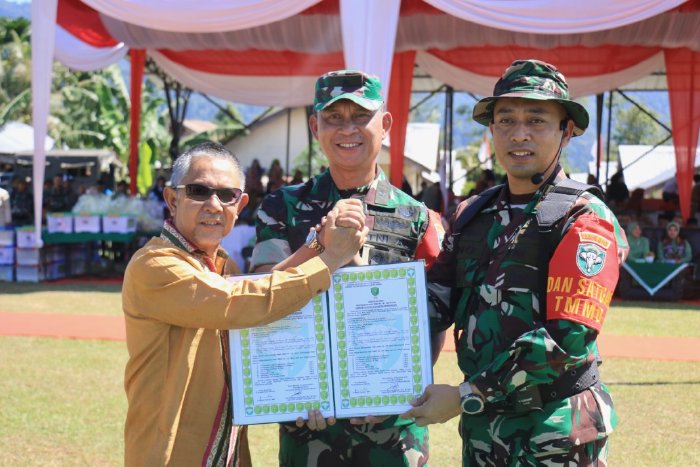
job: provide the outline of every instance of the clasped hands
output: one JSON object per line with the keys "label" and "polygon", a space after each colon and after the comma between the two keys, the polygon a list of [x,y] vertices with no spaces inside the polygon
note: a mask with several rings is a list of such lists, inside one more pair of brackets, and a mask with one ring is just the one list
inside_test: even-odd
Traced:
{"label": "clasped hands", "polygon": [[[366,217],[364,210],[364,206],[361,200],[354,198],[340,199],[328,214],[322,218],[321,222],[314,227],[318,233],[319,242],[326,248],[332,243],[331,234],[328,228],[329,222],[336,228],[352,229],[363,233],[363,240],[368,230],[365,225]],[[349,264],[356,265],[364,264],[359,253],[360,248],[358,248]]]}

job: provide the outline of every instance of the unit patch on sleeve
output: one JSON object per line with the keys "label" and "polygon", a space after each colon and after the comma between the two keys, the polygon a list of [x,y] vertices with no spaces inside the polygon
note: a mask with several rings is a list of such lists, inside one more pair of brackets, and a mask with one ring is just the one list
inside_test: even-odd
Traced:
{"label": "unit patch on sleeve", "polygon": [[577,322],[600,331],[612,297],[619,273],[619,268],[613,224],[592,214],[579,217],[563,238],[550,261],[547,288],[547,320],[563,319]]}

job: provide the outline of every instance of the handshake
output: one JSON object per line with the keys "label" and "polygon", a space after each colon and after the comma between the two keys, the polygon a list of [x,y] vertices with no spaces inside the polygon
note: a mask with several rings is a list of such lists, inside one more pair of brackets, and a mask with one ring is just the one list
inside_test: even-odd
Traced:
{"label": "handshake", "polygon": [[366,217],[363,204],[359,199],[350,198],[339,200],[330,212],[322,219],[321,223],[314,227],[317,233],[317,238],[323,249],[319,256],[332,272],[348,263],[357,264],[363,264],[359,252],[366,240],[369,229],[365,224]]}

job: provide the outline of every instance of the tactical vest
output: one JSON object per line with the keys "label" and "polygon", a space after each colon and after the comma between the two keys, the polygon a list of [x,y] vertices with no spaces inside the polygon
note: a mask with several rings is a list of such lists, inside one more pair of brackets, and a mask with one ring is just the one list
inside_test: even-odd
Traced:
{"label": "tactical vest", "polygon": [[[513,233],[504,258],[499,263],[509,265],[499,272],[500,287],[530,290],[537,293],[541,304],[545,296],[548,265],[550,259],[561,239],[562,229],[560,222],[571,209],[578,198],[585,192],[589,192],[601,198],[603,194],[598,188],[565,178],[549,188],[543,195],[536,208],[536,216],[529,215]],[[483,244],[484,236],[493,222],[493,217],[477,215],[502,191],[503,185],[498,185],[483,192],[463,211],[458,216],[454,225],[454,232],[461,232],[458,245],[456,245],[458,262],[457,287],[473,287],[472,279],[462,269],[466,260],[475,260],[481,262],[480,266],[485,267],[490,259],[490,251],[484,251]],[[533,267],[542,272],[534,274]]]}
{"label": "tactical vest", "polygon": [[[416,249],[428,226],[428,209],[422,204],[408,199],[403,203],[392,205],[397,201],[388,202],[393,191],[398,190],[385,180],[378,180],[373,204],[368,203],[365,196],[352,195],[364,203],[367,217],[366,224],[370,229],[364,246],[360,253],[367,260],[368,264],[385,264],[414,260]],[[303,246],[310,224],[305,223],[293,224],[289,223],[288,240],[293,252]],[[320,219],[313,219],[313,223],[320,222]],[[307,194],[300,196],[305,199]]]}
{"label": "tactical vest", "polygon": [[400,204],[391,207],[387,206],[386,201],[394,187],[384,180],[380,180],[377,184],[375,202],[371,205],[363,198],[366,207],[367,223],[371,228],[361,254],[370,265],[375,264],[385,264],[413,260],[419,241],[427,229],[428,221],[428,210],[423,204]]}
{"label": "tactical vest", "polygon": [[[494,221],[491,215],[478,215],[503,189],[502,184],[484,192],[459,214],[454,225],[454,232],[461,232],[456,247],[457,262],[456,285],[461,288],[470,288],[480,285],[474,282],[479,271],[486,271],[485,281],[501,290],[532,291],[542,305],[539,316],[533,316],[534,321],[546,322],[546,288],[549,262],[562,237],[563,225],[562,221],[582,194],[589,192],[601,198],[602,194],[598,188],[576,182],[568,178],[548,187],[537,205],[535,215],[529,214],[507,237],[511,240],[496,252],[484,247],[484,238]],[[569,372],[550,384],[539,387],[528,387],[523,392],[515,395],[516,400],[509,402],[503,411],[527,411],[547,402],[571,396],[598,382],[597,362],[593,362],[575,371]],[[450,303],[457,312],[455,318],[455,344],[457,344],[460,329],[466,329],[469,310],[477,298],[476,289],[471,289],[469,298],[460,310],[456,303]]]}

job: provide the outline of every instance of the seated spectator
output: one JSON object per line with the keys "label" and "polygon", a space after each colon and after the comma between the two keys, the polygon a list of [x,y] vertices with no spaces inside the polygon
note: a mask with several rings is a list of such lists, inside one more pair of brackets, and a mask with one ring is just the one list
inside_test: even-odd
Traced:
{"label": "seated spectator", "polygon": [[164,189],[166,185],[166,178],[163,176],[159,176],[156,181],[155,185],[151,189],[148,194],[148,199],[155,200],[161,203],[165,204],[164,197]]}
{"label": "seated spectator", "polygon": [[112,199],[116,199],[120,197],[129,197],[129,193],[128,190],[129,186],[126,181],[123,180],[118,182],[116,186],[116,190],[112,195]]}
{"label": "seated spectator", "polygon": [[303,183],[304,181],[303,175],[301,170],[297,169],[294,173],[292,180],[290,181],[290,185],[294,185]]}
{"label": "seated spectator", "polygon": [[646,261],[651,263],[654,259],[654,253],[650,249],[650,244],[649,239],[641,235],[642,231],[638,222],[632,222],[627,225],[626,231],[629,247],[629,251],[627,259],[629,261],[642,262]]}
{"label": "seated spectator", "polygon": [[607,188],[606,197],[606,204],[613,209],[622,207],[629,197],[629,191],[624,179],[623,171],[618,171],[611,177],[610,182]]}
{"label": "seated spectator", "polygon": [[0,227],[3,227],[12,223],[11,209],[10,204],[10,193],[0,186]]}
{"label": "seated spectator", "polygon": [[700,174],[695,174],[693,178],[694,182],[691,192],[691,218],[695,218],[699,210],[700,212]]}
{"label": "seated spectator", "polygon": [[267,193],[271,193],[286,185],[284,178],[284,172],[278,159],[274,159],[272,163],[268,172]]}
{"label": "seated spectator", "polygon": [[57,173],[53,178],[49,188],[45,188],[44,199],[44,204],[47,212],[65,212],[70,211],[75,201],[73,194],[69,191],[71,187],[64,184],[63,176]]}
{"label": "seated spectator", "polygon": [[679,199],[678,190],[677,180],[675,177],[670,179],[663,185],[662,192],[662,199],[667,202],[674,203],[678,203]]}
{"label": "seated spectator", "polygon": [[593,174],[589,173],[588,172],[586,184],[596,187],[602,191],[603,191],[601,186],[598,181],[597,177]]}
{"label": "seated spectator", "polygon": [[495,175],[492,169],[484,169],[482,172],[480,177],[476,184],[474,191],[474,194],[478,194],[496,185]]}
{"label": "seated spectator", "polygon": [[28,189],[28,180],[23,179],[19,179],[16,184],[14,189],[10,196],[10,200],[12,220],[13,224],[17,226],[26,225],[31,225],[34,221],[34,205],[32,193]]}
{"label": "seated spectator", "polygon": [[683,239],[679,236],[680,230],[680,225],[676,222],[669,222],[666,226],[666,236],[659,242],[657,250],[657,261],[668,263],[681,263],[690,262],[692,258],[692,254],[691,247],[688,241]]}
{"label": "seated spectator", "polygon": [[257,158],[252,161],[250,166],[245,173],[246,179],[245,183],[246,191],[249,195],[256,196],[262,195],[264,191],[263,188],[262,179],[265,169],[260,164],[259,160]]}
{"label": "seated spectator", "polygon": [[422,190],[421,201],[430,209],[437,212],[441,213],[443,209],[442,206],[442,195],[441,188],[439,183],[431,183]]}
{"label": "seated spectator", "polygon": [[642,188],[638,188],[633,190],[626,204],[625,211],[628,214],[637,218],[641,217],[643,213],[644,191]]}

